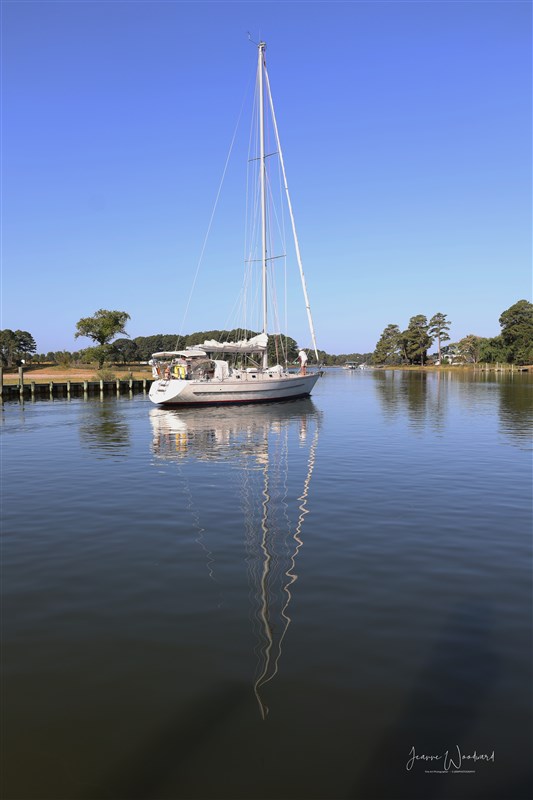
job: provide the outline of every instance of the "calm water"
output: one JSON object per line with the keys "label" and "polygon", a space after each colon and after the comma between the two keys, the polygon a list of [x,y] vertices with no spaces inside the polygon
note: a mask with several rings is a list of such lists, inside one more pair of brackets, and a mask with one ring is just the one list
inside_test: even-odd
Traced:
{"label": "calm water", "polygon": [[370,800],[529,797],[531,741],[531,425],[533,381],[525,375],[492,375],[476,380],[456,374],[329,371],[310,400],[261,407],[171,411],[153,408],[145,396],[3,405],[3,797],[7,800],[115,800],[181,798]]}

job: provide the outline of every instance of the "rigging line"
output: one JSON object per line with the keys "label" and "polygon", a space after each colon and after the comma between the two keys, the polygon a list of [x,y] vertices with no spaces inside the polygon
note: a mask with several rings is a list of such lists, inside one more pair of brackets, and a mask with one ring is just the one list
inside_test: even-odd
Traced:
{"label": "rigging line", "polygon": [[239,294],[239,307],[237,312],[242,324],[245,329],[249,327],[249,316],[248,309],[249,303],[248,299],[250,292],[250,286],[251,280],[250,271],[248,267],[244,269],[242,285]]}
{"label": "rigging line", "polygon": [[274,281],[275,277],[271,268],[270,273],[269,298],[272,309],[273,330],[281,333],[279,312],[276,288]]}
{"label": "rigging line", "polygon": [[288,332],[289,328],[288,325],[288,313],[287,290],[288,289],[287,282],[287,262],[285,259],[284,266],[284,282],[285,304],[284,308],[285,322],[284,331],[285,329],[285,339],[284,343],[285,357],[285,364],[287,367],[288,361]]}
{"label": "rigging line", "polygon": [[247,327],[256,330],[261,330],[261,324],[258,320],[251,321],[259,312],[258,295],[261,291],[261,284],[255,281],[261,277],[251,268],[250,263],[260,247],[260,188],[258,170],[249,170],[250,201],[247,205],[247,216],[248,224],[246,225],[247,239],[245,254],[249,258],[245,258],[246,266],[245,273],[246,277],[244,287],[244,299],[246,306],[244,310],[247,316],[251,317]]}
{"label": "rigging line", "polygon": [[[253,257],[257,248],[253,248],[254,252],[249,252],[249,257],[245,259],[246,263],[267,263],[280,258],[284,258],[284,293],[285,339],[287,335],[287,290],[286,237],[283,192],[284,185],[280,162],[278,158],[277,177],[276,186],[279,196],[277,203],[274,199],[274,185],[268,171],[265,172],[266,191],[270,201],[267,206],[267,226],[269,233],[269,252],[275,252],[275,241],[279,241],[282,246],[282,254],[257,258]],[[275,283],[275,274],[269,269],[270,278],[267,282],[267,290],[269,297],[274,298],[275,308],[273,312],[273,318],[275,322],[274,329],[281,330],[279,308],[277,302]],[[252,216],[255,222],[250,239],[256,241],[257,230],[256,226],[258,217],[257,205]],[[285,356],[286,354],[287,344],[286,340],[282,343]],[[249,159],[249,172],[250,170],[250,161],[256,159]],[[254,195],[256,202],[258,202],[257,195]],[[277,237],[273,234],[277,230]],[[275,151],[278,156],[280,151]],[[271,132],[268,128],[267,133]]]}
{"label": "rigging line", "polygon": [[[255,222],[256,216],[255,209],[255,205],[252,205],[252,200],[257,201],[253,188],[255,184],[255,174],[252,170],[248,159],[246,170],[246,191],[245,214],[244,237],[244,258],[246,261],[246,256],[251,250],[253,246],[254,236],[253,231],[255,227]],[[248,158],[255,149],[253,146],[254,138],[256,135],[255,129],[256,109],[258,101],[257,94],[257,83],[255,86],[252,108],[253,111],[250,126],[248,144]],[[250,223],[250,217],[253,219]],[[252,222],[254,223],[252,228]]]}
{"label": "rigging line", "polygon": [[[260,247],[259,241],[260,229],[260,179],[258,162],[251,164],[249,159],[247,166],[247,192],[244,259],[245,263],[245,291],[244,298],[245,306],[243,310],[247,317],[255,314],[255,280],[256,276],[254,272],[246,262],[252,261]],[[257,84],[254,99],[254,113],[251,123],[248,155],[258,150],[258,141],[259,132],[257,122],[258,89]],[[256,330],[260,330],[261,326],[250,320],[249,327]]]}
{"label": "rigging line", "polygon": [[[285,205],[283,201],[283,184],[281,164],[278,158],[278,177],[279,203],[281,218],[281,240],[283,244],[283,250],[287,254],[287,238],[285,212]],[[288,295],[287,266],[287,258],[285,258],[284,263],[284,325],[285,339],[284,343],[285,361],[287,363],[288,342],[287,341],[289,327],[288,326]]]}
{"label": "rigging line", "polygon": [[281,167],[284,181],[284,185],[293,234],[297,260],[299,266],[301,282],[304,296],[309,326],[310,330],[317,362],[319,362],[318,351],[308,295],[305,278],[296,229],[294,216],[288,186],[283,156],[270,86],[268,72],[265,64],[265,76],[267,91],[271,112],[273,126],[279,153]]}
{"label": "rigging line", "polygon": [[[265,159],[275,155],[278,155],[278,151],[275,151],[264,155],[266,156],[262,157]],[[260,161],[261,159],[261,157],[255,157],[248,160],[251,162],[252,161]]]}
{"label": "rigging line", "polygon": [[[240,329],[239,320],[242,316],[238,314],[239,309],[242,308],[242,302],[240,297],[238,296],[235,300],[231,309],[228,314],[226,318],[224,330],[229,331],[233,329]],[[222,331],[220,335],[222,337]],[[219,339],[220,342],[220,336]]]}
{"label": "rigging line", "polygon": [[[275,266],[273,262],[281,258],[285,259],[285,254],[278,256],[270,256],[265,259],[267,270],[267,288],[269,315],[269,329],[271,333],[280,330],[279,321]],[[274,252],[275,246],[274,226],[272,224],[272,209],[269,204],[268,211],[268,252]]]}
{"label": "rigging line", "polygon": [[267,185],[268,195],[271,200],[271,204],[269,207],[269,220],[271,232],[274,228],[273,222],[275,221],[279,239],[280,239],[280,243],[286,252],[286,239],[284,236],[284,231],[282,223],[284,222],[283,213],[283,202],[278,210],[278,205],[274,200],[274,193],[272,183],[268,175],[267,176]]}
{"label": "rigging line", "polygon": [[188,311],[198,276],[210,232],[217,207],[222,187],[226,174],[242,115],[250,83],[249,79],[241,106],[235,127],[224,167],[209,222],[194,276],[192,285],[181,322],[179,337],[182,336],[185,323]]}
{"label": "rigging line", "polygon": [[[287,258],[285,253],[277,256],[266,257],[266,261],[270,261],[283,258]],[[263,259],[248,259],[247,258],[246,263],[261,263]]]}

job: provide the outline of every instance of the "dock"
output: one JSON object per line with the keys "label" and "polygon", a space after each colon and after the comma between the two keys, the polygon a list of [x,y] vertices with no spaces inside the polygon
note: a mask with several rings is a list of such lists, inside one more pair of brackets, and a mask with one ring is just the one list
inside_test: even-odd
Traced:
{"label": "dock", "polygon": [[0,384],[0,396],[2,400],[59,398],[80,397],[103,395],[122,395],[131,393],[148,392],[153,380],[147,379],[137,380],[132,378],[124,380],[117,379],[109,381],[100,380],[96,381],[38,382],[32,381],[15,384]]}

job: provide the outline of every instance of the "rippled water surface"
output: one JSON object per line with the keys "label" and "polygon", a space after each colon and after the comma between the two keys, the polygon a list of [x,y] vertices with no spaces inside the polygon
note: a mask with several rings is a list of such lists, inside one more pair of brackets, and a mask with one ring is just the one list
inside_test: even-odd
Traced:
{"label": "rippled water surface", "polygon": [[135,798],[275,799],[526,798],[530,795],[531,717],[531,425],[533,382],[527,375],[330,371],[321,379],[311,400],[253,407],[171,411],[154,408],[145,396],[3,404],[3,493],[3,797],[7,800],[128,800]]}

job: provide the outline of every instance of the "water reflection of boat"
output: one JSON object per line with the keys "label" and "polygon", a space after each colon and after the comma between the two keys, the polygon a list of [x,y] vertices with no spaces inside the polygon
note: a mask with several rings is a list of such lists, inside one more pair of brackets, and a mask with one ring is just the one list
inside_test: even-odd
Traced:
{"label": "water reflection of boat", "polygon": [[298,554],[304,543],[302,535],[308,509],[309,491],[316,458],[321,415],[309,398],[286,403],[235,409],[220,406],[206,417],[205,410],[153,408],[150,415],[153,433],[153,451],[158,460],[226,461],[238,476],[238,493],[243,514],[245,554],[252,606],[252,622],[257,641],[256,650],[258,660],[254,690],[263,719],[269,711],[263,697],[264,690],[277,674],[284,641],[291,622],[289,611],[294,583],[298,580],[297,566]]}

